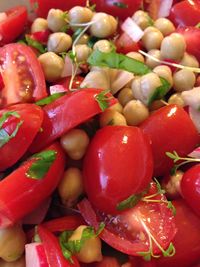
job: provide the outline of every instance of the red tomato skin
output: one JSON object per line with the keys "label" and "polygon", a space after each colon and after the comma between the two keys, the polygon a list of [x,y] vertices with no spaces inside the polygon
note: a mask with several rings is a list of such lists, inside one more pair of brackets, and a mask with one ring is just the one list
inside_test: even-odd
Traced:
{"label": "red tomato skin", "polygon": [[[11,106],[6,109],[0,110],[0,117],[6,112],[10,111],[14,111],[18,113],[21,117],[17,121],[22,120],[23,122],[18,131],[17,135],[13,138],[10,141],[0,148],[0,171],[4,170],[16,163],[24,154],[27,150],[40,128],[43,120],[43,112],[41,108],[33,104],[20,104]],[[14,120],[8,120],[8,122],[4,124],[3,129],[8,132],[10,129],[12,133],[16,127],[16,119]]]}
{"label": "red tomato skin", "polygon": [[143,191],[150,182],[152,177],[153,164],[150,144],[140,129],[136,127],[120,126],[107,126],[97,132],[90,144],[85,157],[83,168],[84,186],[89,199],[94,206],[103,212],[110,213],[115,213],[117,212],[116,208],[117,204],[129,197],[131,195]]}
{"label": "red tomato skin", "polygon": [[[30,148],[30,152],[35,152],[40,150],[64,134],[69,130],[75,127],[91,118],[96,115],[102,112],[101,108],[99,107],[98,103],[95,98],[95,96],[104,90],[98,89],[90,89],[86,88],[66,95],[45,106],[43,110],[44,110],[44,118],[42,126],[43,130],[40,134],[39,132]],[[115,98],[112,99],[111,104],[116,102]]]}
{"label": "red tomato skin", "polygon": [[117,39],[115,42],[116,48],[118,53],[121,53],[126,54],[130,52],[136,51],[136,52],[140,49],[140,45],[139,44],[134,42],[124,31]]}
{"label": "red tomato skin", "polygon": [[93,266],[96,267],[120,267],[120,266],[116,258],[112,257],[104,256],[102,261],[94,264]]}
{"label": "red tomato skin", "polygon": [[27,19],[28,15],[27,14],[27,10],[25,6],[17,6],[15,7],[10,9],[6,11],[7,17],[8,15],[7,19],[1,22],[0,23],[0,34],[1,38],[0,42],[0,46],[2,46],[15,40],[23,31],[26,23],[27,23]]}
{"label": "red tomato skin", "polygon": [[142,123],[140,127],[144,133],[148,135],[152,143],[153,156],[154,160],[154,176],[161,176],[168,173],[173,166],[173,160],[166,156],[166,152],[171,152],[175,151],[181,156],[185,156],[189,153],[195,148],[198,143],[199,137],[196,129],[193,123],[187,113],[182,108],[175,105],[168,105],[156,111],[146,120]]}
{"label": "red tomato skin", "polygon": [[56,151],[56,158],[46,175],[41,180],[29,178],[26,176],[26,172],[32,164],[34,160],[30,158],[26,162],[0,182],[0,228],[15,223],[39,206],[41,202],[50,195],[54,191],[60,180],[64,171],[65,163],[65,157],[64,153],[59,144],[55,143],[47,148],[47,149]]}

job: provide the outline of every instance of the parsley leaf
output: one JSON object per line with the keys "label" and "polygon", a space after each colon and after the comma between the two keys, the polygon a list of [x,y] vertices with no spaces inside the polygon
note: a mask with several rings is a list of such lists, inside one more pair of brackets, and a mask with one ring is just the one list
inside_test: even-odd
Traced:
{"label": "parsley leaf", "polygon": [[49,104],[53,102],[57,99],[61,97],[67,93],[63,92],[59,92],[61,93],[56,93],[51,95],[36,102],[35,104],[39,106],[43,106]]}
{"label": "parsley leaf", "polygon": [[40,180],[41,179],[46,175],[50,168],[56,158],[56,152],[53,150],[46,150],[39,153],[33,155],[31,158],[35,158],[36,160],[36,161],[32,163],[32,164],[26,173],[26,176],[29,178],[36,179]]}
{"label": "parsley leaf", "polygon": [[114,2],[113,5],[119,8],[128,8],[128,4],[126,4],[122,2]]}
{"label": "parsley leaf", "polygon": [[26,35],[25,38],[27,45],[32,47],[36,49],[42,54],[46,52],[47,50],[41,43],[36,40],[32,39],[29,35]]}
{"label": "parsley leaf", "polygon": [[[100,107],[102,111],[104,111],[109,107],[109,103],[110,97],[106,96],[106,94],[107,94],[111,91],[107,90],[105,90],[101,92],[95,96],[95,100],[98,102],[99,106]],[[111,97],[112,99],[112,96]]]}

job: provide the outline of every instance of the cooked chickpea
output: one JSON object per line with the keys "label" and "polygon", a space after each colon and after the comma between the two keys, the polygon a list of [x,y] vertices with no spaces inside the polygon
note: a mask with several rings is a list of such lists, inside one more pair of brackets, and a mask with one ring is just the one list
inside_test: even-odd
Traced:
{"label": "cooked chickpea", "polygon": [[162,188],[166,191],[167,197],[169,197],[173,199],[181,196],[181,191],[180,184],[184,173],[182,171],[178,170],[175,174],[168,177],[168,181],[163,180],[162,184]]}
{"label": "cooked chickpea", "polygon": [[184,38],[181,34],[176,33],[172,33],[172,34],[164,38],[161,44],[161,57],[164,59],[171,59],[177,61],[179,61],[183,56],[185,52],[186,48],[186,44]]}
{"label": "cooked chickpea", "polygon": [[172,73],[171,69],[168,66],[162,65],[158,66],[153,69],[153,72],[157,74],[158,76],[163,78],[167,80],[172,87],[173,83]]}
{"label": "cooked chickpea", "polygon": [[72,44],[72,40],[71,36],[65,33],[61,32],[58,32],[51,34],[49,37],[47,45],[48,51],[49,51],[57,53],[65,52],[69,50],[71,48]]}
{"label": "cooked chickpea", "polygon": [[148,14],[148,13],[145,12],[141,10],[138,11],[137,11],[133,14],[132,18],[139,27],[143,30],[149,26],[150,25],[150,21],[151,19]]}
{"label": "cooked chickpea", "polygon": [[130,52],[125,55],[127,56],[134,59],[144,63],[144,59],[143,55],[139,54],[141,53],[135,52]]}
{"label": "cooked chickpea", "polygon": [[93,49],[96,50],[98,49],[99,50],[102,52],[107,53],[112,51],[112,47],[111,42],[110,42],[107,40],[101,40],[97,41],[94,45]]}
{"label": "cooked chickpea", "polygon": [[[98,262],[102,260],[101,245],[101,240],[98,236],[94,236],[86,240],[81,248],[80,252],[75,254],[77,258],[80,262],[87,263]],[[74,231],[72,235],[69,239],[71,241],[80,240],[82,235],[83,231],[87,226],[83,225],[81,225]]]}
{"label": "cooked chickpea", "polygon": [[0,266],[3,267],[26,267],[25,260],[24,256],[23,258],[22,256],[19,260],[12,262],[7,262],[2,260],[2,262],[0,259]]}
{"label": "cooked chickpea", "polygon": [[68,168],[65,172],[63,177],[58,186],[58,191],[60,198],[61,196],[62,203],[68,207],[72,207],[77,201],[79,197],[83,192],[83,180],[81,171],[77,168]]}
{"label": "cooked chickpea", "polygon": [[182,69],[174,73],[173,77],[173,81],[174,85],[173,84],[174,89],[178,92],[180,92],[192,89],[194,87],[196,79],[195,74],[190,70],[186,69]]}
{"label": "cooked chickpea", "polygon": [[120,113],[117,111],[108,109],[104,111],[100,116],[100,126],[101,128],[106,126],[109,125],[127,125],[125,117]]}
{"label": "cooked chickpea", "polygon": [[134,99],[132,90],[130,89],[132,88],[124,88],[121,90],[120,91],[118,95],[118,100],[122,106],[124,106],[130,101]]}
{"label": "cooked chickpea", "polygon": [[89,40],[89,35],[87,34],[83,34],[79,39],[77,42],[77,44],[87,44]]}
{"label": "cooked chickpea", "polygon": [[54,32],[58,32],[62,30],[62,28],[66,26],[67,24],[67,22],[65,20],[65,14],[62,10],[58,9],[50,9],[48,13],[47,20],[48,24],[48,28],[52,31]]}
{"label": "cooked chickpea", "polygon": [[123,112],[123,108],[121,104],[118,102],[108,108],[109,110],[113,110],[118,112],[121,113]]}
{"label": "cooked chickpea", "polygon": [[64,135],[62,136],[60,141],[63,148],[69,156],[71,158],[75,160],[77,160],[81,159],[84,155],[86,151],[87,147],[89,143],[89,138],[85,131],[84,131],[80,129],[72,129]]}
{"label": "cooked chickpea", "polygon": [[99,12],[101,13],[97,13],[93,16],[92,21],[95,22],[91,25],[90,30],[91,35],[92,35],[99,38],[106,38],[112,35],[116,32],[117,28],[117,22],[115,18],[105,13]]}
{"label": "cooked chickpea", "polygon": [[154,111],[159,109],[164,106],[165,106],[165,105],[164,101],[160,100],[157,100],[153,101],[149,107],[150,112],[151,111]]}
{"label": "cooked chickpea", "polygon": [[9,262],[15,261],[21,257],[24,251],[25,246],[26,242],[26,238],[25,234],[22,229],[22,227],[18,224],[14,225],[7,228],[0,229],[0,258],[1,258],[6,261]]}
{"label": "cooked chickpea", "polygon": [[[154,68],[159,65],[160,65],[160,62],[155,61],[155,60],[150,57],[146,57],[146,61],[145,62],[147,66],[153,69]],[[156,59],[161,60],[161,54],[160,50],[157,49],[153,49],[149,51],[148,54],[150,56],[154,57]]]}
{"label": "cooked chickpea", "polygon": [[39,56],[38,59],[42,67],[45,77],[47,81],[52,82],[57,80],[62,77],[61,76],[64,68],[64,60],[59,56],[53,52],[48,52]]}
{"label": "cooked chickpea", "polygon": [[140,85],[141,81],[141,77],[135,77],[132,82],[131,87],[133,95],[134,98],[137,99],[141,99],[142,97],[142,95]]}
{"label": "cooked chickpea", "polygon": [[79,44],[75,46],[75,50],[77,62],[82,63],[86,62],[88,58],[92,51],[92,50],[88,45],[84,44]]}
{"label": "cooked chickpea", "polygon": [[171,104],[175,104],[179,106],[184,107],[185,105],[184,101],[180,93],[174,93],[176,94],[172,94],[168,100],[168,103]]}
{"label": "cooked chickpea", "polygon": [[161,32],[155,28],[153,27],[149,27],[145,29],[144,34],[142,38],[142,43],[147,50],[148,51],[152,50],[153,49],[159,49],[161,45],[162,39],[163,41],[163,36]]}
{"label": "cooked chickpea", "polygon": [[164,18],[159,18],[154,22],[154,26],[164,35],[162,36],[166,36],[174,32],[175,31],[175,27],[172,22],[168,19]]}
{"label": "cooked chickpea", "polygon": [[68,14],[70,23],[77,24],[85,23],[89,22],[92,18],[93,16],[93,12],[88,8],[86,7],[76,6],[70,9]]}
{"label": "cooked chickpea", "polygon": [[110,89],[110,82],[108,77],[106,73],[102,70],[95,70],[90,72],[86,75],[86,76],[84,80],[81,84],[80,87],[82,88],[86,87],[87,88],[95,88]]}
{"label": "cooked chickpea", "polygon": [[139,125],[140,124],[146,119],[148,118],[149,114],[148,108],[139,100],[130,100],[126,105],[123,110],[123,113],[126,119],[128,125],[135,126]]}
{"label": "cooked chickpea", "polygon": [[190,67],[199,68],[199,63],[195,56],[189,54],[186,52],[185,52],[183,57],[180,62],[181,65]]}
{"label": "cooked chickpea", "polygon": [[31,33],[33,33],[47,30],[48,28],[48,24],[46,19],[42,18],[36,18],[33,22],[31,26]]}

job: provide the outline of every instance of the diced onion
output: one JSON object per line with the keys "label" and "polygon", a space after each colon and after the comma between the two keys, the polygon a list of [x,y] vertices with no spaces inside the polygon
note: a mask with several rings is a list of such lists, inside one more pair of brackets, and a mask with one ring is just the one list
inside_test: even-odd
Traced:
{"label": "diced onion", "polygon": [[195,148],[190,154],[187,155],[190,157],[196,158],[200,159],[200,147]]}
{"label": "diced onion", "polygon": [[159,18],[164,17],[168,17],[170,13],[171,8],[173,3],[173,0],[161,0],[160,2],[160,6],[158,12],[158,16]]}
{"label": "diced onion", "polygon": [[43,245],[40,243],[30,243],[25,245],[25,251],[26,267],[38,267],[47,266],[47,260]]}
{"label": "diced onion", "polygon": [[144,31],[129,17],[128,17],[121,26],[121,28],[126,34],[130,36],[130,37],[134,42],[138,42],[143,36],[144,35]]}
{"label": "diced onion", "polygon": [[62,85],[57,84],[57,85],[50,86],[49,91],[50,91],[50,95],[52,95],[56,93],[60,93],[65,92],[67,91],[65,87]]}
{"label": "diced onion", "polygon": [[197,130],[200,134],[200,111],[197,110],[191,107],[189,107],[189,115],[193,122],[196,127]]}
{"label": "diced onion", "polygon": [[[187,91],[182,92],[181,95],[185,104],[194,109],[197,110],[200,108],[200,87],[196,87],[192,89]],[[199,116],[200,116],[200,112],[198,111],[199,112]]]}
{"label": "diced onion", "polygon": [[8,16],[7,15],[5,12],[0,12],[0,22],[1,22],[7,19]]}
{"label": "diced onion", "polygon": [[121,89],[129,82],[134,78],[134,75],[132,73],[125,71],[119,71],[114,81],[111,85],[111,90],[112,94],[115,94]]}
{"label": "diced onion", "polygon": [[[72,76],[72,75],[74,71],[75,66],[74,66],[72,61],[70,57],[67,55],[66,55],[65,59],[65,63],[63,71],[61,77],[67,77]],[[76,74],[80,74],[81,72],[81,71],[79,68],[76,72]]]}

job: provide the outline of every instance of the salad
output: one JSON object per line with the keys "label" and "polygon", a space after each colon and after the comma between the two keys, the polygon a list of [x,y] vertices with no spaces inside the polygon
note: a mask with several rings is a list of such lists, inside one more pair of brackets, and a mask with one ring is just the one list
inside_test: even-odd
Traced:
{"label": "salad", "polygon": [[68,1],[60,0],[30,0],[31,13],[23,6],[17,6],[0,13],[0,267],[168,267],[200,267],[200,115],[200,51],[199,47],[200,25],[200,1],[196,0],[122,0],[118,1],[98,0],[89,1],[81,0]]}

